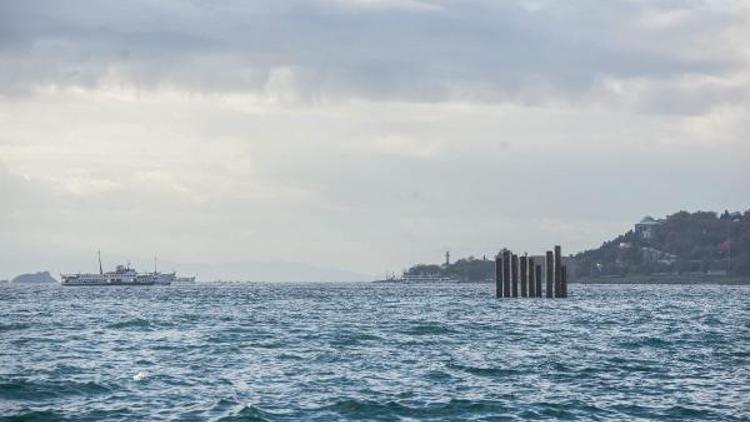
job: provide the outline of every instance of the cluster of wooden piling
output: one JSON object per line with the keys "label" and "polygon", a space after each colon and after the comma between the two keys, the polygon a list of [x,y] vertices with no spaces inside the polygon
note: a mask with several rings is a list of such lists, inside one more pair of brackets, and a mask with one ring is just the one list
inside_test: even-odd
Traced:
{"label": "cluster of wooden piling", "polygon": [[555,246],[553,251],[547,251],[545,257],[545,266],[546,286],[542,285],[542,264],[535,264],[534,259],[525,254],[520,256],[504,248],[496,257],[495,261],[496,265],[495,280],[496,298],[523,297],[545,297],[543,287],[546,287],[546,298],[566,298],[568,293],[567,284],[567,268],[562,263],[561,246]]}

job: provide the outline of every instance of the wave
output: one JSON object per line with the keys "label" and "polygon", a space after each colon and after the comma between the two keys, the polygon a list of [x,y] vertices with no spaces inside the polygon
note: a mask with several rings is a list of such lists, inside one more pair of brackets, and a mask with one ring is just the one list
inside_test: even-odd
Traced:
{"label": "wave", "polygon": [[382,342],[386,340],[381,337],[370,334],[359,333],[353,332],[344,332],[338,333],[332,337],[330,341],[332,345],[339,346],[354,346],[369,342]]}
{"label": "wave", "polygon": [[277,356],[277,358],[281,360],[302,361],[306,360],[307,359],[303,356],[299,355],[290,353],[282,353]]}
{"label": "wave", "polygon": [[451,362],[447,362],[446,368],[465,372],[474,375],[493,378],[513,376],[521,374],[523,372],[513,369],[488,367],[479,367],[463,365]]}
{"label": "wave", "polygon": [[21,413],[14,415],[6,417],[0,417],[0,421],[1,420],[8,422],[34,422],[38,421],[40,422],[44,422],[52,420],[63,420],[63,415],[59,413],[50,411],[28,411],[30,412]]}
{"label": "wave", "polygon": [[[728,415],[705,409],[701,409],[676,405],[666,408],[662,408],[651,406],[646,406],[634,404],[613,405],[613,408],[626,415],[630,418],[643,418],[673,420],[720,420],[737,419]],[[741,418],[737,420],[745,420],[745,418]]]}
{"label": "wave", "polygon": [[106,328],[115,329],[134,329],[146,331],[152,330],[159,327],[171,327],[175,324],[164,322],[160,322],[139,318],[131,319],[120,321],[107,325]]}
{"label": "wave", "polygon": [[[253,421],[269,421],[279,419],[281,416],[252,405],[246,405],[233,414],[218,419],[218,421],[226,422]],[[224,400],[220,400],[216,407],[220,408],[225,407],[229,404],[234,403]]]}
{"label": "wave", "polygon": [[7,382],[0,383],[0,398],[11,400],[28,400],[32,401],[52,398],[56,398],[73,395],[92,395],[109,393],[112,390],[107,386],[93,382],[56,381],[52,382],[36,382],[24,380],[15,380]]}
{"label": "wave", "polygon": [[450,419],[493,415],[500,415],[506,413],[509,409],[499,401],[485,400],[452,399],[446,402],[436,402],[418,406],[403,404],[395,401],[379,402],[369,400],[345,399],[328,406],[315,409],[315,412],[333,413],[345,419],[370,419],[415,418],[419,419],[430,418],[446,418]]}
{"label": "wave", "polygon": [[107,325],[107,328],[117,329],[128,328],[148,328],[151,326],[151,322],[145,319],[137,318],[121,321]]}
{"label": "wave", "polygon": [[602,408],[582,400],[576,399],[570,399],[557,402],[539,402],[531,403],[521,412],[520,416],[525,419],[545,419],[550,418],[558,420],[561,419],[571,420],[582,419],[589,419],[594,418],[594,420],[610,417],[618,412]]}
{"label": "wave", "polygon": [[0,332],[6,331],[23,330],[30,328],[31,328],[31,324],[25,323],[12,323],[6,324],[0,323]]}
{"label": "wave", "polygon": [[619,343],[619,346],[626,349],[635,349],[647,347],[654,348],[666,348],[671,345],[671,342],[665,340],[660,338],[652,337],[643,337],[633,340],[623,341]]}
{"label": "wave", "polygon": [[445,325],[435,322],[430,322],[428,323],[419,323],[411,326],[404,330],[400,331],[403,334],[411,335],[415,336],[428,335],[437,335],[452,334],[456,332]]}

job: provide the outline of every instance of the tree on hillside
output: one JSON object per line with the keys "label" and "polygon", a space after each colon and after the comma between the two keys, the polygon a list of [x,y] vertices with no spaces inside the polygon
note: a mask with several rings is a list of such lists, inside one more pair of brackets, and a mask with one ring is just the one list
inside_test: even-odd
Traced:
{"label": "tree on hillside", "polygon": [[656,272],[682,272],[720,270],[727,270],[730,274],[743,275],[750,275],[750,209],[742,213],[725,211],[720,216],[713,212],[700,211],[691,213],[684,210],[668,216],[656,226],[648,238],[638,236],[632,230],[610,241],[604,242],[600,248],[579,253],[575,257],[578,275],[608,275],[634,273],[646,274]]}

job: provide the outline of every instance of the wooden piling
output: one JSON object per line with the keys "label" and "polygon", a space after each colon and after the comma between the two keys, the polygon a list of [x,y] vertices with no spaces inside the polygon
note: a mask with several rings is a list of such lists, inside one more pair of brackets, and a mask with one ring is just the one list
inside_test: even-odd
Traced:
{"label": "wooden piling", "polygon": [[518,269],[519,265],[519,258],[517,254],[512,254],[511,261],[511,285],[512,297],[518,297],[518,279],[519,273]]}
{"label": "wooden piling", "polygon": [[503,282],[502,278],[503,272],[503,266],[502,257],[501,253],[498,253],[495,258],[495,292],[496,298],[502,298],[502,288]]}
{"label": "wooden piling", "polygon": [[553,281],[554,266],[553,263],[553,251],[546,251],[546,263],[545,261],[546,266],[545,270],[546,280],[546,298],[554,298]]}
{"label": "wooden piling", "polygon": [[530,257],[526,253],[522,256],[513,253],[509,250],[504,248],[495,257],[495,298],[526,297],[568,298],[568,275],[567,266],[562,264],[562,258],[561,246],[555,245],[552,251],[546,251],[543,264],[536,264],[534,259]]}
{"label": "wooden piling", "polygon": [[532,297],[536,297],[536,288],[535,267],[533,258],[528,258],[527,264],[528,270],[528,277],[529,281],[528,286],[528,296],[534,298]]}
{"label": "wooden piling", "polygon": [[536,291],[536,297],[541,298],[543,293],[542,290],[542,266],[540,265],[535,265],[535,269]]}
{"label": "wooden piling", "polygon": [[519,257],[520,261],[520,297],[528,297],[528,257],[525,255]]}
{"label": "wooden piling", "polygon": [[562,260],[561,252],[561,248],[558,244],[554,248],[554,292],[556,298],[562,297],[561,285],[562,273],[562,269],[561,258]]}
{"label": "wooden piling", "polygon": [[508,298],[511,296],[511,278],[510,274],[511,268],[511,254],[509,250],[505,249],[503,251],[503,278],[502,276],[503,284],[503,297]]}

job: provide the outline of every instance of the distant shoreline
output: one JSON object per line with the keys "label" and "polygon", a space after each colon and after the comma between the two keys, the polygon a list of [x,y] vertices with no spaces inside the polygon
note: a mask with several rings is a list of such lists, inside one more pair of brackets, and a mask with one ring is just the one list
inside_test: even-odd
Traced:
{"label": "distant shoreline", "polygon": [[[608,284],[615,285],[619,284],[638,285],[651,285],[662,284],[685,285],[708,285],[712,284],[727,285],[750,285],[750,278],[713,275],[702,275],[690,274],[688,275],[660,274],[658,275],[639,275],[617,276],[585,277],[580,278],[571,281],[571,284],[585,285],[592,284]],[[374,284],[419,285],[426,285],[449,284],[454,285],[477,284],[492,284],[495,282],[490,280],[431,283],[427,282],[423,283],[405,282],[397,280],[376,280],[369,282]]]}
{"label": "distant shoreline", "polygon": [[687,274],[683,275],[667,274],[661,274],[657,275],[638,275],[616,276],[590,277],[583,277],[571,282],[575,284],[670,284],[693,285],[710,284],[733,285],[750,285],[750,278],[742,277],[715,275]]}

